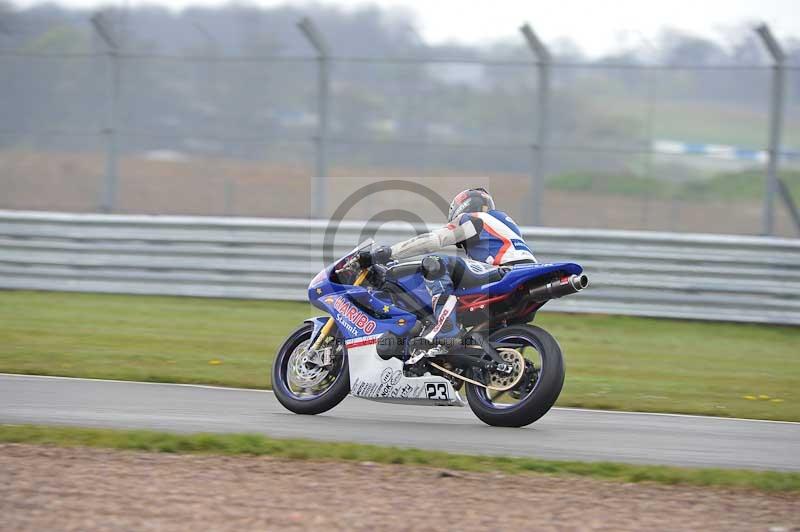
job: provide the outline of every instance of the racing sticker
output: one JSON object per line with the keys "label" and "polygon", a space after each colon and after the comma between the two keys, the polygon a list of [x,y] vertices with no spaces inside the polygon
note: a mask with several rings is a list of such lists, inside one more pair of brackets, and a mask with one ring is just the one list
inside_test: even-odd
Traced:
{"label": "racing sticker", "polygon": [[346,298],[339,296],[334,303],[334,308],[337,312],[337,319],[352,335],[358,335],[360,330],[367,335],[373,333],[376,327],[376,322],[370,318],[349,302]]}
{"label": "racing sticker", "polygon": [[512,246],[513,244],[514,249],[523,251],[532,252],[528,245],[522,240],[520,239],[516,239],[512,238],[511,240]]}
{"label": "racing sticker", "polygon": [[358,337],[346,340],[345,343],[348,349],[360,347],[377,344],[382,334],[374,334],[376,335]]}
{"label": "racing sticker", "polygon": [[379,382],[375,382],[363,381],[358,378],[352,383],[351,389],[351,393],[356,396],[378,399],[418,399],[425,398],[425,391],[420,383],[415,385],[402,378],[402,370],[394,370],[390,368],[385,368],[381,374]]}
{"label": "racing sticker", "polygon": [[425,390],[427,399],[432,400],[450,400],[447,384],[443,382],[426,382],[425,385]]}

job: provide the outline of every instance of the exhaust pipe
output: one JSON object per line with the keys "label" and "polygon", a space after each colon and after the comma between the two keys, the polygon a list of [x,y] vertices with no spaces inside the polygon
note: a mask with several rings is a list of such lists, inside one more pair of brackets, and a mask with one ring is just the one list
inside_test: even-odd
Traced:
{"label": "exhaust pipe", "polygon": [[561,279],[542,285],[530,288],[529,291],[529,296],[532,300],[539,301],[545,301],[576,293],[586,288],[589,284],[588,277],[584,274],[561,277]]}

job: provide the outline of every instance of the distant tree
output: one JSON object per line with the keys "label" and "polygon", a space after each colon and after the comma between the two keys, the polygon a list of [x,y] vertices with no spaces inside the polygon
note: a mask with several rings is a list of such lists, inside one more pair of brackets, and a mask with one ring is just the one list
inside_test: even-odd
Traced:
{"label": "distant tree", "polygon": [[716,43],[710,40],[673,29],[664,29],[658,37],[658,47],[661,51],[661,62],[668,65],[705,65],[723,62],[727,62],[728,58],[724,50]]}

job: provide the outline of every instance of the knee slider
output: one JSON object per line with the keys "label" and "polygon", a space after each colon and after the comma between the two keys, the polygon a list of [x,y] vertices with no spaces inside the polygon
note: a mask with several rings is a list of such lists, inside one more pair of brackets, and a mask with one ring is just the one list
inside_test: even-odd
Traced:
{"label": "knee slider", "polygon": [[443,276],[446,269],[443,261],[440,257],[433,255],[424,258],[421,264],[421,269],[423,276],[426,280],[434,280]]}

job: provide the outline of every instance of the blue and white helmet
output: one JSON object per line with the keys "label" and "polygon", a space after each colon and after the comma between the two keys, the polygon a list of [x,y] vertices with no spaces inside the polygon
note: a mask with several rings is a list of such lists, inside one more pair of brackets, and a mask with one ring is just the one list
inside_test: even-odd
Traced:
{"label": "blue and white helmet", "polygon": [[492,197],[485,188],[472,188],[460,192],[452,201],[449,208],[448,221],[451,222],[464,213],[481,212],[485,212],[495,209],[495,204]]}

